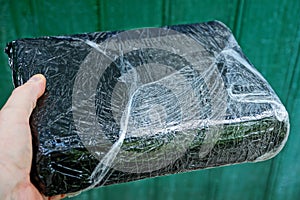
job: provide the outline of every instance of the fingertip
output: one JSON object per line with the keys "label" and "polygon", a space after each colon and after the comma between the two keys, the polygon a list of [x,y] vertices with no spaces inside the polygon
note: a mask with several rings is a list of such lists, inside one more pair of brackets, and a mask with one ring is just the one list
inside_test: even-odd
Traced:
{"label": "fingertip", "polygon": [[36,82],[43,81],[43,78],[45,81],[45,79],[44,75],[40,74],[36,74],[32,76],[28,81],[28,82],[33,81],[31,82]]}
{"label": "fingertip", "polygon": [[46,79],[44,75],[40,74],[36,74],[30,78],[27,82],[28,84],[31,83],[38,84],[38,93],[37,98],[38,98],[44,93],[46,86]]}
{"label": "fingertip", "polygon": [[46,84],[46,80],[44,76],[41,74],[37,74],[33,76],[25,83],[25,84],[14,89],[11,95],[6,103],[1,110],[2,113],[7,111],[7,112],[11,114],[6,114],[6,116],[10,116],[11,118],[15,118],[16,121],[19,117],[21,120],[22,116],[25,119],[29,118],[30,115],[32,111],[36,104],[37,100],[45,91]]}
{"label": "fingertip", "polygon": [[41,74],[37,74],[38,77],[40,77],[41,83],[41,91],[38,95],[38,98],[43,95],[44,91],[45,93],[46,85],[46,80],[45,76]]}

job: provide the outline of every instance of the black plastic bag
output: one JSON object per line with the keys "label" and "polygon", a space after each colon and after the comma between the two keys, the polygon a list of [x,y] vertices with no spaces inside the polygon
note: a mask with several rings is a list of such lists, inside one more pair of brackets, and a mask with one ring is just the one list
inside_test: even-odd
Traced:
{"label": "black plastic bag", "polygon": [[64,36],[16,40],[8,44],[6,51],[9,57],[15,86],[21,85],[36,73],[44,74],[47,79],[46,93],[39,99],[30,121],[33,138],[34,154],[31,176],[32,181],[43,194],[50,195],[73,193],[102,185],[120,183],[150,177],[230,164],[265,160],[274,156],[283,148],[289,133],[289,122],[286,110],[270,86],[245,57],[229,29],[220,22],[214,21],[206,23],[113,32],[105,32]]}

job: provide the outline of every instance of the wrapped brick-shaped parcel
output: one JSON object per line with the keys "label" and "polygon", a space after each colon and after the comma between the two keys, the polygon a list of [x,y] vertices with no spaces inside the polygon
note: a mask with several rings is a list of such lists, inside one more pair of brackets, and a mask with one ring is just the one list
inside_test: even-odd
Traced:
{"label": "wrapped brick-shaped parcel", "polygon": [[289,131],[288,113],[271,87],[245,56],[228,28],[220,22],[213,21],[205,23],[172,26],[159,28],[147,28],[125,31],[103,32],[66,36],[46,37],[16,40],[8,44],[6,51],[9,57],[15,87],[24,84],[33,74],[42,73],[47,79],[46,93],[39,99],[30,121],[33,138],[34,155],[31,176],[32,181],[43,194],[50,195],[72,193],[103,185],[113,184],[174,173],[238,163],[262,161],[273,157],[282,149],[287,139]]}

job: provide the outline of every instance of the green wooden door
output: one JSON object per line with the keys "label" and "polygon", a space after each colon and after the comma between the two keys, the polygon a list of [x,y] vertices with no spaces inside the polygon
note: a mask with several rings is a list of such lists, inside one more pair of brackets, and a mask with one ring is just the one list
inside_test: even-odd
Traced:
{"label": "green wooden door", "polygon": [[[104,187],[86,192],[71,199],[143,199],[147,200],[158,199],[229,199],[266,199],[275,200],[300,199],[300,156],[298,152],[300,148],[300,67],[299,59],[300,55],[300,0],[182,0],[101,0],[95,1],[89,0],[81,1],[66,0],[62,1],[14,0],[0,0],[0,48],[4,49],[6,43],[17,38],[50,35],[60,35],[107,30],[125,29],[186,23],[202,22],[216,19],[222,21],[230,27],[247,56],[269,82],[282,100],[290,114],[291,130],[290,136],[285,148],[278,156],[271,160],[264,162],[252,164],[242,164],[150,179],[123,184]],[[1,51],[0,56],[0,107],[4,104],[12,89],[11,76],[6,55]]]}

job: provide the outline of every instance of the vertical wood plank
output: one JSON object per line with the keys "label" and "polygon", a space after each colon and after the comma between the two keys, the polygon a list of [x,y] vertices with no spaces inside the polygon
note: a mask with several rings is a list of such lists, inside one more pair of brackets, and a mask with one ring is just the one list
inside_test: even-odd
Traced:
{"label": "vertical wood plank", "polygon": [[1,0],[0,3],[1,4],[0,9],[0,110],[4,104],[9,96],[13,88],[10,69],[8,65],[7,57],[4,53],[4,51],[3,51],[5,47],[7,42],[14,38],[16,34],[15,29],[12,28],[13,21],[12,20],[11,12],[9,12],[10,8],[9,2],[7,1]]}
{"label": "vertical wood plank", "polygon": [[33,0],[30,2],[32,13],[35,16],[34,19],[35,28],[38,35],[62,35],[79,33],[88,32],[94,32],[98,30],[99,17],[97,12],[98,6],[96,1],[75,1],[69,0],[61,1],[57,0],[51,1],[45,1]]}
{"label": "vertical wood plank", "polygon": [[100,10],[102,12],[101,16],[103,17],[101,21],[102,25],[101,30],[118,30],[134,28],[145,27],[161,26],[162,22],[162,13],[163,5],[162,1],[144,0],[145,1],[133,0],[126,0],[128,1],[120,0],[116,0],[112,1],[104,0],[100,2],[102,7]]}
{"label": "vertical wood plank", "polygon": [[291,130],[289,138],[285,148],[283,150],[272,162],[272,167],[269,174],[268,185],[266,195],[266,199],[295,199],[300,196],[300,189],[299,191],[300,182],[299,178],[300,170],[299,164],[300,156],[299,154],[300,148],[299,144],[300,138],[299,132],[300,128],[299,118],[300,114],[300,58],[299,50],[300,46],[300,28],[298,28],[298,35],[296,40],[298,45],[298,50],[292,53],[297,54],[295,62],[293,62],[294,66],[291,66],[292,70],[288,73],[292,73],[290,84],[286,85],[288,91],[285,103],[289,112],[290,116]]}
{"label": "vertical wood plank", "polygon": [[235,27],[234,26],[236,12],[237,0],[229,1],[231,0],[214,0],[216,1],[204,0],[200,1],[196,0],[184,1],[186,0],[174,0],[169,2],[170,6],[170,11],[168,15],[169,17],[168,21],[172,24],[187,23],[196,23],[214,20],[220,20],[231,28]]}

